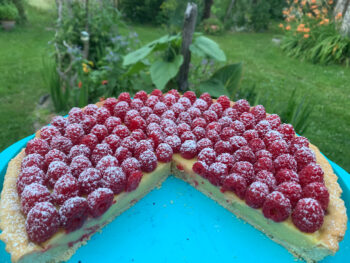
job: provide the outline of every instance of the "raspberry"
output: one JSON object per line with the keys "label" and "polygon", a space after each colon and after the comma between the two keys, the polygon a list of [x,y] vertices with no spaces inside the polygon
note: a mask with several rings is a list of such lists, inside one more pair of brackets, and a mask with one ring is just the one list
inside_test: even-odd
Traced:
{"label": "raspberry", "polygon": [[163,131],[166,137],[167,136],[176,135],[178,134],[177,129],[177,127],[169,126],[170,127],[165,127],[163,130]]}
{"label": "raspberry", "polygon": [[126,189],[127,192],[130,192],[136,189],[138,186],[143,176],[142,172],[140,171],[135,171],[131,173],[127,180]]}
{"label": "raspberry", "polygon": [[265,183],[258,181],[256,181],[251,184],[247,189],[245,195],[245,200],[247,205],[253,208],[257,209],[262,207],[269,193],[269,188]]}
{"label": "raspberry", "polygon": [[288,198],[286,197],[281,193],[277,191],[274,191],[267,196],[265,201],[263,205],[262,211],[265,217],[272,220],[276,222],[281,222],[287,219],[289,216],[291,212],[291,204]]}
{"label": "raspberry", "polygon": [[223,108],[221,104],[217,102],[213,103],[211,106],[210,104],[209,111],[214,111],[216,114],[218,118],[222,118],[221,117],[223,113]]}
{"label": "raspberry", "polygon": [[60,132],[62,134],[63,134],[65,129],[68,124],[68,120],[65,118],[61,116],[57,116],[53,118],[51,122],[51,125],[55,126]]}
{"label": "raspberry", "polygon": [[110,114],[112,114],[114,110],[115,105],[119,102],[118,101],[116,98],[112,97],[108,98],[104,101],[103,106],[105,108],[109,111]]}
{"label": "raspberry", "polygon": [[244,199],[247,187],[247,183],[246,179],[242,176],[238,174],[234,173],[232,173],[224,178],[223,181],[223,190],[229,191],[233,191],[240,199]]}
{"label": "raspberry", "polygon": [[147,136],[155,143],[153,144],[157,147],[160,143],[164,142],[164,138],[163,134],[155,131],[153,131]]}
{"label": "raspberry", "polygon": [[91,157],[91,161],[93,165],[96,165],[101,158],[107,155],[112,155],[113,152],[112,151],[108,144],[104,143],[103,143],[96,145],[96,146],[92,153]]}
{"label": "raspberry", "polygon": [[121,163],[126,159],[132,157],[132,153],[126,148],[121,146],[117,148],[114,155],[117,159],[119,163]]}
{"label": "raspberry", "polygon": [[180,98],[180,94],[177,90],[173,89],[171,90],[166,94],[170,94],[174,96],[175,96],[176,100],[176,101]]}
{"label": "raspberry", "polygon": [[244,161],[250,162],[251,163],[255,163],[256,159],[255,155],[254,154],[251,149],[247,146],[243,146],[245,147],[242,147],[233,154],[233,159],[234,157],[235,162]]}
{"label": "raspberry", "polygon": [[86,134],[90,133],[91,129],[95,126],[97,122],[96,123],[96,118],[92,116],[88,115],[85,115],[81,123],[80,123],[83,129]]}
{"label": "raspberry", "polygon": [[271,114],[266,117],[266,119],[269,123],[271,127],[271,129],[276,129],[280,126],[281,122],[281,120],[279,116],[275,114]]}
{"label": "raspberry", "polygon": [[207,175],[208,179],[212,184],[217,186],[220,185],[220,184],[228,174],[228,169],[227,165],[217,162],[213,162],[209,167]]}
{"label": "raspberry", "polygon": [[72,197],[64,202],[64,204],[60,207],[59,212],[59,213],[61,220],[61,225],[68,233],[78,229],[81,228],[84,223],[88,217],[88,204],[85,198],[79,197]]}
{"label": "raspberry", "polygon": [[103,140],[103,144],[104,143],[108,144],[112,151],[112,152],[116,152],[115,151],[120,145],[120,140],[119,136],[115,135],[116,134],[112,134],[108,136]]}
{"label": "raspberry", "polygon": [[246,139],[247,142],[250,142],[251,140],[259,138],[259,135],[257,131],[252,129],[248,130],[246,130],[243,134],[242,136]]}
{"label": "raspberry", "polygon": [[270,172],[274,172],[274,167],[272,159],[267,157],[260,157],[262,158],[258,158],[256,162],[254,164],[254,170],[257,174],[260,170],[261,171],[265,170]]}
{"label": "raspberry", "polygon": [[150,116],[149,115],[153,113],[153,110],[149,107],[145,106],[143,107],[139,110],[139,112],[141,117],[145,119],[146,119]]}
{"label": "raspberry", "polygon": [[208,165],[204,162],[200,161],[198,161],[194,163],[192,167],[192,170],[196,173],[200,175],[205,178],[207,177],[208,169],[209,169]]}
{"label": "raspberry", "polygon": [[57,232],[60,225],[60,219],[59,214],[55,207],[51,203],[47,202],[42,202],[36,204],[29,212],[25,223],[26,231],[29,239],[33,242],[38,244],[43,242],[49,239],[53,234]]}
{"label": "raspberry", "polygon": [[94,168],[87,168],[79,175],[78,180],[80,191],[81,194],[88,194],[90,193],[99,187],[102,177],[100,171]]}
{"label": "raspberry", "polygon": [[256,158],[260,158],[265,157],[272,159],[272,154],[266,150],[261,150],[255,153],[256,157]]}
{"label": "raspberry", "polygon": [[282,183],[292,181],[298,183],[299,183],[299,178],[298,174],[294,171],[289,169],[287,169],[283,168],[285,169],[280,169],[275,175],[276,181],[278,185]]}
{"label": "raspberry", "polygon": [[91,154],[90,148],[83,144],[80,145],[76,145],[72,147],[68,156],[69,160],[71,160],[75,157],[81,155],[83,155],[87,157],[88,159],[90,156],[90,152]]}
{"label": "raspberry", "polygon": [[174,135],[173,136],[169,136],[164,139],[164,143],[166,143],[172,148],[173,152],[174,153],[178,153],[180,150],[181,144],[181,140],[178,136]]}
{"label": "raspberry", "polygon": [[153,151],[149,150],[146,151],[140,154],[139,159],[141,170],[144,172],[151,172],[155,170],[157,166],[157,157]]}
{"label": "raspberry", "polygon": [[253,129],[255,125],[255,118],[253,114],[251,113],[246,112],[242,113],[239,119],[244,125],[246,129]]}
{"label": "raspberry", "polygon": [[205,148],[210,147],[208,148],[213,148],[213,144],[212,141],[207,138],[204,138],[202,139],[197,142],[197,146],[198,152],[199,152]]}
{"label": "raspberry", "polygon": [[208,109],[209,105],[210,106],[205,100],[201,99],[197,99],[193,104],[192,106],[199,109],[202,112]]}
{"label": "raspberry", "polygon": [[159,97],[152,95],[150,96],[149,96],[145,103],[145,105],[153,109],[155,105],[159,102]]}
{"label": "raspberry", "polygon": [[116,135],[122,139],[126,138],[127,137],[130,135],[130,131],[129,130],[126,126],[122,125],[119,125],[115,127],[112,133]]}
{"label": "raspberry", "polygon": [[206,132],[204,128],[197,126],[199,127],[195,127],[192,131],[192,132],[197,140],[203,139],[206,135]]}
{"label": "raspberry", "polygon": [[[35,153],[39,154],[43,156],[50,150],[50,148],[48,144],[45,140],[37,138],[34,138],[28,142],[25,151],[26,155],[32,154]],[[53,137],[56,138],[58,137]]]}
{"label": "raspberry", "polygon": [[44,186],[38,183],[34,182],[26,186],[21,194],[21,210],[26,216],[32,208],[38,203],[43,202],[50,202],[52,199],[51,195],[48,189]]}
{"label": "raspberry", "polygon": [[139,112],[136,110],[129,110],[126,114],[124,118],[125,125],[129,127],[130,125],[131,120],[138,116],[140,116]]}
{"label": "raspberry", "polygon": [[253,165],[250,163],[245,161],[235,162],[232,168],[232,172],[242,176],[246,181],[248,184],[249,185],[253,181],[254,177],[254,172]]}
{"label": "raspberry", "polygon": [[83,136],[80,143],[86,145],[91,151],[95,148],[98,143],[98,139],[96,135],[92,134],[88,134],[88,135]]}
{"label": "raspberry", "polygon": [[129,93],[127,92],[122,92],[118,97],[118,101],[121,102],[119,101],[124,101],[129,104],[131,103],[131,98]]}
{"label": "raspberry", "polygon": [[[35,166],[41,169],[42,170],[46,169],[45,168],[44,158],[39,154],[35,153],[34,153],[26,156],[23,160],[21,164],[21,169],[22,169],[30,167]],[[46,157],[51,151],[46,154],[45,156],[45,160],[46,158]]]}
{"label": "raspberry", "polygon": [[245,131],[245,127],[243,123],[241,121],[237,120],[236,120],[232,122],[231,128],[233,128],[234,129],[237,135],[243,135],[244,131]]}
{"label": "raspberry", "polygon": [[253,152],[257,152],[261,150],[264,150],[265,148],[265,143],[259,138],[254,138],[256,139],[252,139],[249,143],[249,146],[252,150]]}
{"label": "raspberry", "polygon": [[205,112],[204,110],[202,117],[203,115],[203,117],[207,123],[213,122],[218,120],[218,117],[216,113],[212,110],[206,110]]}
{"label": "raspberry", "polygon": [[299,177],[300,183],[303,187],[311,183],[316,182],[323,183],[324,177],[323,179],[324,173],[321,167],[317,164],[311,163],[303,168],[299,173]]}
{"label": "raspberry", "polygon": [[257,173],[254,179],[255,183],[256,181],[264,183],[268,186],[270,191],[273,191],[276,187],[276,180],[272,173],[265,170],[262,170]]}
{"label": "raspberry", "polygon": [[78,178],[81,173],[86,169],[88,168],[92,168],[92,165],[90,161],[87,157],[83,155],[80,155],[73,158],[71,163],[70,166],[71,172],[74,177]]}
{"label": "raspberry", "polygon": [[118,194],[124,191],[126,188],[127,179],[125,174],[121,168],[119,167],[109,167],[103,172],[103,177],[101,181],[101,186],[112,190],[114,194]]}
{"label": "raspberry", "polygon": [[214,161],[215,162],[216,157],[216,153],[213,149],[209,148],[205,148],[199,152],[198,157],[198,161],[202,161],[206,163],[207,165],[211,165]]}
{"label": "raspberry", "polygon": [[175,113],[171,110],[168,110],[161,115],[161,119],[169,119],[173,121],[177,120],[176,119]]}
{"label": "raspberry", "polygon": [[131,109],[137,110],[139,111],[143,106],[144,108],[144,104],[142,100],[136,98],[136,99],[134,98],[131,103],[130,106]]}
{"label": "raspberry", "polygon": [[139,161],[135,158],[131,157],[126,159],[121,163],[121,167],[126,175],[128,176],[134,172],[136,172],[140,170],[141,169],[141,165]]}
{"label": "raspberry", "polygon": [[220,125],[222,129],[226,127],[229,128],[231,127],[233,122],[230,117],[225,116],[221,117],[218,121],[218,122]]}
{"label": "raspberry", "polygon": [[90,215],[94,218],[100,217],[102,215],[109,209],[113,202],[114,195],[113,194],[112,190],[111,190],[107,188],[99,188],[91,192],[87,197],[87,201]]}
{"label": "raspberry", "polygon": [[115,167],[119,166],[119,164],[118,160],[114,157],[110,155],[106,155],[108,156],[104,156],[97,164],[96,167],[101,173],[103,175],[105,170],[110,167]]}
{"label": "raspberry", "polygon": [[241,148],[242,147],[247,145],[247,141],[243,138],[245,137],[238,136],[234,136],[229,139],[229,142],[232,148],[232,152],[234,152]]}
{"label": "raspberry", "polygon": [[180,148],[180,153],[183,158],[187,159],[191,159],[195,157],[197,153],[197,146],[195,141],[193,140],[188,140],[184,142],[183,142]]}
{"label": "raspberry", "polygon": [[139,99],[144,103],[145,103],[148,97],[147,93],[145,91],[141,90],[142,91],[139,91],[135,94],[134,99]]}
{"label": "raspberry", "polygon": [[164,97],[163,102],[169,107],[176,103],[177,100],[176,99],[174,95],[170,94],[166,94]]}
{"label": "raspberry", "polygon": [[289,152],[289,148],[287,143],[283,140],[277,140],[273,142],[268,146],[268,151],[272,154],[273,158],[277,158],[279,156],[283,154],[288,154]]}
{"label": "raspberry", "polygon": [[223,109],[224,110],[230,107],[230,100],[227,96],[223,95],[221,96],[217,99],[217,103],[221,104],[221,105]]}
{"label": "raspberry", "polygon": [[133,132],[129,135],[137,141],[143,140],[147,138],[146,135],[143,130],[139,129],[135,129],[137,130],[131,131]]}
{"label": "raspberry", "polygon": [[155,113],[154,115],[153,113],[149,115],[146,121],[147,125],[152,124],[150,123],[155,123],[160,124],[161,120],[160,117],[158,117]]}
{"label": "raspberry", "polygon": [[258,122],[266,118],[266,111],[264,107],[265,106],[259,105],[254,106],[251,110],[251,112],[254,116],[256,121]]}
{"label": "raspberry", "polygon": [[211,122],[210,124],[209,122],[206,128],[206,131],[213,130],[215,130],[219,135],[221,132],[222,128],[221,124],[220,124],[217,122]]}
{"label": "raspberry", "polygon": [[112,116],[108,118],[107,118],[104,124],[104,125],[107,129],[109,133],[112,133],[115,127],[116,127],[122,123],[120,118]]}
{"label": "raspberry", "polygon": [[98,106],[94,104],[88,104],[83,110],[84,114],[94,116],[98,108]]}
{"label": "raspberry", "polygon": [[189,125],[192,123],[192,119],[189,113],[185,112],[181,112],[178,117],[176,121],[176,123],[185,123]]}
{"label": "raspberry", "polygon": [[281,124],[277,129],[277,131],[281,133],[284,139],[285,140],[289,142],[295,137],[295,132],[293,126],[290,124]]}
{"label": "raspberry", "polygon": [[[258,133],[260,138],[264,138],[266,134],[270,131],[271,131],[271,127],[269,122],[265,120],[261,120],[255,127],[255,129]],[[282,138],[282,136],[278,137],[281,138]]]}
{"label": "raspberry", "polygon": [[126,114],[129,111],[130,107],[129,109],[129,105],[128,103],[124,101],[121,101],[119,102],[115,105],[113,113],[114,113],[114,116],[118,117],[123,121]]}
{"label": "raspberry", "polygon": [[194,119],[201,116],[201,111],[199,109],[192,106],[193,107],[190,107],[187,111],[188,114],[189,112],[191,119]]}
{"label": "raspberry", "polygon": [[65,137],[69,138],[73,144],[78,144],[82,137],[83,137],[84,133],[83,127],[79,124],[75,123],[68,125],[65,131]]}
{"label": "raspberry", "polygon": [[201,93],[200,99],[204,100],[207,104],[209,107],[212,103],[212,99],[209,93],[203,93],[202,95]]}
{"label": "raspberry", "polygon": [[307,233],[312,233],[320,229],[323,223],[324,217],[324,213],[322,208],[320,204],[315,200],[311,198],[304,198],[299,200],[292,214],[292,220],[295,226],[300,230]]}
{"label": "raspberry", "polygon": [[70,175],[64,175],[56,182],[53,191],[52,196],[56,204],[61,205],[67,200],[70,198],[78,196],[79,192],[79,186],[78,182],[76,178]]}
{"label": "raspberry", "polygon": [[133,118],[130,122],[129,127],[131,131],[137,130],[138,129],[145,130],[147,125],[145,120],[140,116],[137,116]]}
{"label": "raspberry", "polygon": [[[56,149],[52,149],[54,150],[50,150],[45,156],[45,163],[47,168],[49,166],[51,162],[56,161],[61,161],[66,163],[68,162],[68,158],[67,155],[60,151]],[[23,161],[22,164],[23,166]]]}
{"label": "raspberry", "polygon": [[162,91],[158,89],[154,89],[151,93],[150,95],[156,96],[161,100],[163,96],[163,95]]}
{"label": "raspberry", "polygon": [[298,171],[302,170],[304,167],[311,163],[312,163],[316,162],[316,158],[314,152],[310,149],[306,147],[301,147],[301,148],[296,151],[295,150],[294,157],[297,163]]}
{"label": "raspberry", "polygon": [[232,108],[228,108],[226,109],[225,109],[222,116],[226,116],[230,118],[233,121],[237,120],[239,118],[239,114],[238,114],[237,110],[236,110]]}
{"label": "raspberry", "polygon": [[162,130],[159,124],[155,123],[151,123],[147,126],[146,133],[149,134],[154,131],[161,133]]}
{"label": "raspberry", "polygon": [[210,140],[211,140],[213,144],[214,144],[221,139],[220,138],[220,137],[217,131],[213,130],[208,130],[206,133],[206,137]]}
{"label": "raspberry", "polygon": [[232,137],[236,135],[237,135],[237,134],[234,129],[233,129],[230,127],[226,127],[222,129],[220,136],[222,140],[227,141]]}
{"label": "raspberry", "polygon": [[287,181],[289,182],[285,182],[279,185],[276,190],[281,193],[290,200],[291,206],[294,208],[301,197],[302,195],[302,190],[301,186],[297,183],[292,181]]}
{"label": "raspberry", "polygon": [[43,127],[40,131],[40,138],[46,140],[49,144],[52,138],[52,137],[56,136],[61,135],[60,131],[54,126],[53,125],[51,126],[47,126]]}
{"label": "raspberry", "polygon": [[178,102],[174,104],[173,104],[171,108],[171,109],[175,114],[176,119],[182,111],[183,113],[186,110],[184,106],[180,103]]}
{"label": "raspberry", "polygon": [[69,123],[80,123],[83,119],[84,115],[83,111],[80,108],[74,107],[69,111],[68,115],[68,119]]}
{"label": "raspberry", "polygon": [[231,154],[227,153],[223,153],[219,155],[218,155],[215,160],[217,162],[223,163],[223,164],[227,165],[227,166],[229,170],[230,171],[231,171],[234,163],[234,160]]}
{"label": "raspberry", "polygon": [[67,138],[63,136],[56,136],[52,138],[51,143],[51,147],[52,149],[56,149],[63,152],[63,153],[68,154],[73,145],[70,139]]}
{"label": "raspberry", "polygon": [[96,112],[94,116],[95,117],[98,124],[104,124],[105,122],[111,115],[110,111],[106,108],[104,107],[100,107]]}
{"label": "raspberry", "polygon": [[138,142],[137,142],[135,146],[134,152],[134,156],[136,157],[140,157],[138,156],[143,152],[147,150],[153,150],[153,147],[151,143],[147,140],[142,140]]}
{"label": "raspberry", "polygon": [[181,97],[178,101],[178,103],[182,104],[185,110],[189,109],[192,105],[192,103],[190,99],[185,97]]}
{"label": "raspberry", "polygon": [[265,134],[264,139],[263,139],[266,146],[269,147],[270,144],[277,140],[281,140],[283,139],[281,134],[279,132],[272,130],[270,131],[269,131]]}
{"label": "raspberry", "polygon": [[238,113],[241,114],[244,112],[249,112],[250,108],[250,106],[249,102],[243,99],[236,101],[233,106],[233,109],[237,110]]}
{"label": "raspberry", "polygon": [[197,141],[197,139],[195,135],[190,131],[187,131],[183,133],[180,138],[182,143],[186,141],[186,140],[190,140]]}
{"label": "raspberry", "polygon": [[216,142],[214,146],[214,149],[218,156],[219,155],[223,153],[231,153],[231,144],[227,141],[220,140]]}
{"label": "raspberry", "polygon": [[196,100],[197,99],[196,94],[192,91],[186,91],[183,95],[183,97],[188,98],[190,101],[192,105]]}
{"label": "raspberry", "polygon": [[296,161],[295,160],[292,155],[287,154],[283,154],[279,156],[274,160],[274,166],[276,170],[277,171],[281,169],[289,169],[295,171],[296,171],[297,165]]}
{"label": "raspberry", "polygon": [[168,163],[166,162],[170,162],[172,159],[173,151],[170,145],[169,145],[165,143],[160,143],[162,144],[159,144],[156,150],[156,154],[158,161]]}
{"label": "raspberry", "polygon": [[198,126],[204,128],[206,128],[207,124],[206,120],[205,119],[201,117],[198,117],[194,119],[191,125],[192,130],[193,129]]}
{"label": "raspberry", "polygon": [[303,137],[296,137],[292,139],[290,145],[290,152],[293,154],[299,149],[303,147],[309,147],[309,142],[307,138]]}
{"label": "raspberry", "polygon": [[49,165],[48,170],[46,176],[46,180],[48,184],[50,187],[54,187],[55,184],[58,179],[63,176],[71,174],[71,171],[68,165],[63,162],[59,161],[54,161]]}

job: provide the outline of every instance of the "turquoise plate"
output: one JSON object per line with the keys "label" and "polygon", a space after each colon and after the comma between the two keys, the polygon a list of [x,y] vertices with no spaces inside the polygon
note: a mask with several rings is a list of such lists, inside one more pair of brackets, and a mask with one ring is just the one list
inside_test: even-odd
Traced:
{"label": "turquoise plate", "polygon": [[[69,262],[93,263],[98,262],[178,262],[264,262],[273,263],[294,262],[294,258],[286,249],[272,241],[259,231],[236,217],[231,213],[186,183],[173,177],[169,177],[163,184],[161,188],[154,190],[134,206],[125,212],[104,228],[102,234],[98,233],[93,236],[86,246],[81,247]],[[25,145],[33,136],[30,136],[16,143],[2,152],[0,156],[0,183],[1,187],[7,164]],[[343,190],[343,197],[347,207],[350,207],[350,175],[336,164],[330,161],[331,165],[339,178],[339,182]],[[349,262],[350,254],[350,237],[348,233],[340,244],[340,249],[334,257],[330,256],[326,258],[321,262]],[[10,255],[6,252],[4,243],[0,242],[0,262],[10,262]]]}

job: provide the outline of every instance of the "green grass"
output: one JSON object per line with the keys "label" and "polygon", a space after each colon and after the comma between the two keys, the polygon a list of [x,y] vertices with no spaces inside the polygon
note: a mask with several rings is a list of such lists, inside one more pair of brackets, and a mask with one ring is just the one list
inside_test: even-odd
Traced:
{"label": "green grass", "polygon": [[[244,75],[240,87],[250,87],[255,84],[257,88],[269,94],[272,101],[287,101],[293,89],[297,87],[297,93],[308,98],[314,107],[313,113],[310,118],[312,122],[306,134],[312,143],[318,146],[325,155],[349,171],[350,167],[350,119],[350,69],[340,66],[321,66],[286,57],[276,45],[271,41],[275,33],[265,33],[261,34],[251,33],[227,33],[221,36],[212,37],[224,50],[230,62],[242,61],[244,65]],[[46,27],[51,26],[54,21],[52,14],[31,8],[29,14],[30,24],[24,27],[18,28],[12,33],[0,32],[0,145],[0,152],[4,148],[34,131],[32,126],[33,118],[31,114],[40,96],[48,91],[44,86],[41,78],[42,56],[47,56],[50,52],[48,42],[53,36],[53,31],[48,31]],[[133,26],[132,28],[138,33],[143,44],[148,42],[166,33],[163,29],[144,26]]]}
{"label": "green grass", "polygon": [[18,26],[13,32],[5,32],[0,29],[0,128],[0,151],[20,139],[33,133],[34,129],[32,124],[34,118],[32,114],[41,95],[49,92],[44,86],[41,73],[42,69],[42,56],[49,56],[50,52],[48,42],[53,38],[54,32],[46,27],[52,27],[55,20],[52,12],[43,11],[33,7],[29,7],[27,11],[29,21],[27,25],[23,26]]}

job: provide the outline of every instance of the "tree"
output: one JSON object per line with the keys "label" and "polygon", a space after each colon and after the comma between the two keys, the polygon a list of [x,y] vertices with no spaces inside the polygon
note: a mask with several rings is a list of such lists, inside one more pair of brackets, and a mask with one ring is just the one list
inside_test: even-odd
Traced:
{"label": "tree", "polygon": [[214,1],[212,0],[205,0],[204,3],[204,7],[203,11],[202,20],[204,20],[210,18],[211,12],[211,8],[213,4]]}
{"label": "tree", "polygon": [[334,10],[336,16],[340,13],[343,19],[342,22],[341,28],[341,32],[346,35],[350,36],[350,0],[338,0]]}
{"label": "tree", "polygon": [[22,0],[12,0],[13,3],[16,7],[18,11],[19,17],[20,22],[23,23],[27,21],[27,18],[24,7],[23,2]]}

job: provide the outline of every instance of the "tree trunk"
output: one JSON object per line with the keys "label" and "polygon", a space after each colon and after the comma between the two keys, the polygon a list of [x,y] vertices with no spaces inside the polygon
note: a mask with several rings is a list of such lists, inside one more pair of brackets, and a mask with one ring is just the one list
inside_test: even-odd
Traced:
{"label": "tree trunk", "polygon": [[341,13],[342,14],[342,18],[341,31],[344,35],[346,35],[350,36],[350,0],[338,0],[334,10],[335,15],[338,15],[336,14]]}
{"label": "tree trunk", "polygon": [[211,12],[211,7],[213,4],[213,0],[205,0],[204,3],[204,8],[203,12],[202,19],[203,20],[210,18]]}
{"label": "tree trunk", "polygon": [[20,23],[25,23],[27,21],[27,17],[25,11],[22,0],[12,0],[13,3],[16,7],[18,11],[19,16],[20,20],[19,18]]}
{"label": "tree trunk", "polygon": [[235,3],[235,0],[231,0],[230,4],[227,10],[224,20],[224,24],[226,23],[231,14],[233,7]]}

